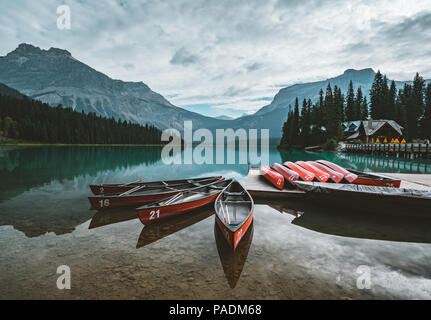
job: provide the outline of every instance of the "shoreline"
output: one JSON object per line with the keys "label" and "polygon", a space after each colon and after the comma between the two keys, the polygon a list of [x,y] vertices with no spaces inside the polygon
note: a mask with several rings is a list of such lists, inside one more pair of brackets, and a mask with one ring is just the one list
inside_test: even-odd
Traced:
{"label": "shoreline", "polygon": [[12,143],[0,143],[0,147],[3,146],[130,146],[135,146],[156,147],[161,147],[166,146],[163,144],[70,144],[52,143],[54,144],[46,143],[34,143],[26,142],[18,143],[20,142],[16,142]]}

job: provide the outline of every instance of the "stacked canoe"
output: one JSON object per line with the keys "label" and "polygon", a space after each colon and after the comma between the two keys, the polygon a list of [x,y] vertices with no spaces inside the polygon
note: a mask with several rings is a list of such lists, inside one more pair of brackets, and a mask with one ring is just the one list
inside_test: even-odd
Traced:
{"label": "stacked canoe", "polygon": [[377,175],[369,173],[360,172],[353,170],[348,170],[334,163],[324,160],[319,160],[315,161],[298,161],[294,162],[288,161],[281,164],[275,163],[271,166],[262,166],[260,170],[262,175],[274,186],[280,190],[285,187],[296,188],[298,182],[316,182],[325,183],[348,184],[352,184],[383,187],[390,187],[399,188],[401,180]]}

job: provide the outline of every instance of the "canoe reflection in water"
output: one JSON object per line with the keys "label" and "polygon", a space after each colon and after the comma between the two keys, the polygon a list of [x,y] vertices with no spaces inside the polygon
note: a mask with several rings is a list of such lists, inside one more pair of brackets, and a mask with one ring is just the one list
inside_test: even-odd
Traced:
{"label": "canoe reflection in water", "polygon": [[[172,234],[190,226],[207,218],[214,214],[214,208],[213,203],[185,214],[176,216],[158,221],[152,224],[143,227],[137,243],[136,248],[140,248],[166,237]],[[136,210],[135,213],[136,216]]]}
{"label": "canoe reflection in water", "polygon": [[257,201],[256,204],[265,204],[282,213],[288,213],[295,217],[290,223],[317,232],[333,235],[354,238],[378,240],[402,242],[431,243],[431,234],[430,230],[431,222],[431,218],[423,218],[400,216],[392,216],[390,217],[371,212],[371,213],[356,211],[329,209],[310,203],[287,201]]}
{"label": "canoe reflection in water", "polygon": [[113,209],[103,211],[99,211],[93,216],[88,229],[92,229],[113,224],[127,221],[135,219],[139,219],[138,218],[135,208],[111,208]]}
{"label": "canoe reflection in water", "polygon": [[250,226],[245,234],[234,251],[227,241],[222,232],[216,223],[214,223],[214,234],[218,252],[223,269],[225,275],[229,285],[233,289],[235,287],[239,279],[248,255],[249,250],[252,241],[254,229],[254,222],[252,221]]}

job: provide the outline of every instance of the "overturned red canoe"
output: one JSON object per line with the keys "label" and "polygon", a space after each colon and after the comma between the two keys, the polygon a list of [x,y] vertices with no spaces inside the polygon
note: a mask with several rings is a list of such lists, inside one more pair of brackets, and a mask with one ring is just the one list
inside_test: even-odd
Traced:
{"label": "overturned red canoe", "polygon": [[188,183],[196,183],[196,187],[200,184],[206,184],[217,181],[223,178],[220,176],[216,176],[214,177],[207,177],[191,179],[174,180],[166,181],[156,181],[146,182],[136,181],[128,183],[122,183],[118,184],[112,183],[110,184],[92,185],[89,186],[91,190],[94,195],[110,194],[123,193],[127,191],[142,191],[151,189],[155,189],[167,186],[172,187],[177,187],[183,184]]}
{"label": "overturned red canoe", "polygon": [[231,180],[226,180],[214,184],[178,193],[174,196],[142,206],[136,209],[140,220],[143,224],[148,225],[156,221],[167,218],[186,213],[209,204],[209,203],[214,202],[217,197],[227,185],[231,184]]}
{"label": "overturned red canoe", "polygon": [[250,195],[240,183],[234,180],[229,186],[220,193],[215,202],[216,222],[230,246],[235,250],[243,237],[245,235],[253,220],[254,201]]}
{"label": "overturned red canoe", "polygon": [[293,182],[298,180],[300,178],[299,174],[292,170],[291,170],[284,166],[278,163],[274,163],[272,166],[272,168],[283,176],[285,180],[286,181],[294,186],[294,184]]}
{"label": "overturned red canoe", "polygon": [[333,163],[325,160],[318,160],[315,162],[322,164],[339,173],[343,174],[344,178],[348,181],[352,183],[359,177],[357,175],[350,172],[344,168]]}
{"label": "overturned red canoe", "polygon": [[284,185],[284,177],[279,173],[273,170],[268,166],[262,166],[260,169],[261,174],[272,184],[277,188],[281,190],[283,189]]}
{"label": "overturned red canoe", "polygon": [[321,182],[327,182],[330,177],[330,175],[314,166],[314,165],[307,162],[301,161],[297,161],[296,164],[302,167],[308,171],[314,174],[316,179]]}
{"label": "overturned red canoe", "polygon": [[338,183],[339,183],[344,179],[344,175],[318,162],[311,162],[313,165],[322,171],[323,171],[329,174],[331,179],[335,182]]}
{"label": "overturned red canoe", "polygon": [[315,174],[292,162],[288,161],[288,162],[283,163],[283,165],[299,174],[299,175],[303,181],[307,181],[307,182],[311,181],[315,178]]}

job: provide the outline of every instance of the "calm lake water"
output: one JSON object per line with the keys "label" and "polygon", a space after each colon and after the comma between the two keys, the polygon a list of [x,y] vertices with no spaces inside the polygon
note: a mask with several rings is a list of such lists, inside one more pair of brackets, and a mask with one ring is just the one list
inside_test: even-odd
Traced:
{"label": "calm lake water", "polygon": [[[254,223],[235,254],[229,250],[215,227],[212,207],[146,227],[138,220],[133,209],[100,212],[90,211],[87,198],[90,194],[87,184],[131,181],[141,178],[155,180],[220,175],[243,180],[248,171],[248,165],[165,165],[161,159],[161,149],[156,147],[40,147],[26,148],[0,147],[0,299],[97,299],[101,298],[160,299],[397,299],[431,299],[431,221],[386,217],[378,214],[354,215],[348,212],[329,211],[308,203],[257,201]],[[269,157],[270,163],[324,158],[344,166],[364,171],[416,173],[431,173],[431,162],[414,160],[333,153],[280,152],[271,147]],[[72,276],[72,290],[58,290],[56,269],[59,265],[69,265]],[[356,285],[369,270],[370,289],[361,289]]]}

